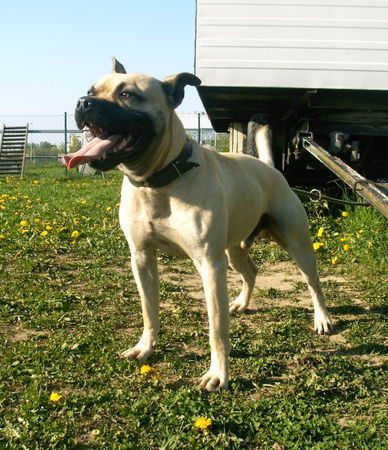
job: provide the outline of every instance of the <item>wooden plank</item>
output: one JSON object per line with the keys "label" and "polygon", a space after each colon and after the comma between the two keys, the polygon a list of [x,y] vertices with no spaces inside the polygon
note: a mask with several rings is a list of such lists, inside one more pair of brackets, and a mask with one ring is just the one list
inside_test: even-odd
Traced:
{"label": "wooden plank", "polygon": [[244,153],[245,147],[246,138],[246,134],[245,125],[239,122],[235,122],[230,125],[229,130],[230,139],[229,137],[229,144],[230,152],[235,153]]}

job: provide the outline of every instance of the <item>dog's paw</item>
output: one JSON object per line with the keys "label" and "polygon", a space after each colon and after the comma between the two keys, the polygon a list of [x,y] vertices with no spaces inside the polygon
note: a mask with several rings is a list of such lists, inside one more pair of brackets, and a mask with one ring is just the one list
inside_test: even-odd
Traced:
{"label": "dog's paw", "polygon": [[314,328],[316,332],[320,335],[326,335],[330,334],[333,330],[333,325],[330,316],[325,314],[321,314],[323,315],[316,316],[314,320]]}
{"label": "dog's paw", "polygon": [[140,361],[145,361],[150,355],[153,351],[153,348],[145,348],[140,346],[136,346],[134,347],[129,349],[121,353],[120,356],[124,358],[132,358],[136,359]]}
{"label": "dog's paw", "polygon": [[201,387],[209,392],[217,392],[228,389],[228,379],[224,375],[220,375],[210,370],[202,377],[201,377],[198,383]]}
{"label": "dog's paw", "polygon": [[229,305],[229,310],[230,314],[240,314],[244,312],[248,307],[248,303],[244,300],[242,296],[240,295],[236,300],[232,301]]}

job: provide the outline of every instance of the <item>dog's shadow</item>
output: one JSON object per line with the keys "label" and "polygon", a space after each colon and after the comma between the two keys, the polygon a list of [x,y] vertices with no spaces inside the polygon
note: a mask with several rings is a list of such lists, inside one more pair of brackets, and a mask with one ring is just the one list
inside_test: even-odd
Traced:
{"label": "dog's shadow", "polygon": [[[388,355],[388,346],[380,343],[366,343],[351,345],[343,334],[358,324],[367,326],[374,321],[374,314],[386,314],[387,308],[378,306],[366,309],[361,306],[347,305],[329,307],[331,313],[335,318],[333,331],[327,338],[339,342],[337,347],[319,348],[312,348],[311,352],[316,355],[327,356],[335,355],[340,356],[366,357],[376,355]],[[197,352],[188,350],[186,346],[178,344],[157,350],[150,358],[150,364],[162,364],[166,362],[166,353],[173,357],[177,366],[181,364],[188,367],[206,366],[209,361],[209,356],[206,350],[202,349]],[[284,382],[281,377],[271,376],[263,373],[253,377],[249,376],[245,377],[240,376],[231,378],[229,389],[231,392],[238,391],[251,391],[260,389],[266,385],[271,386],[275,383]],[[172,389],[181,388],[192,388],[194,383],[200,378],[200,374],[187,373],[187,375],[174,375],[165,379],[166,385]],[[240,359],[257,359],[269,357],[267,352],[261,353],[232,349],[230,357],[236,360]],[[248,308],[242,316],[253,316],[268,312],[270,308]],[[288,370],[286,365],[279,364],[278,370],[283,373]],[[344,342],[339,341],[342,336]]]}

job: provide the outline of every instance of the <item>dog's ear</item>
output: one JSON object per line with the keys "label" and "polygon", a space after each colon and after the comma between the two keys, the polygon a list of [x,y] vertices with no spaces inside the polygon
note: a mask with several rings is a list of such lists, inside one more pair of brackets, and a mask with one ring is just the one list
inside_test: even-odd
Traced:
{"label": "dog's ear", "polygon": [[186,85],[194,86],[198,86],[202,83],[200,79],[194,75],[189,73],[184,72],[165,78],[162,83],[162,86],[165,93],[171,106],[175,108],[181,103],[184,97],[184,89]]}
{"label": "dog's ear", "polygon": [[126,70],[122,64],[114,57],[112,57],[113,66],[112,68],[112,72],[115,73],[127,74]]}

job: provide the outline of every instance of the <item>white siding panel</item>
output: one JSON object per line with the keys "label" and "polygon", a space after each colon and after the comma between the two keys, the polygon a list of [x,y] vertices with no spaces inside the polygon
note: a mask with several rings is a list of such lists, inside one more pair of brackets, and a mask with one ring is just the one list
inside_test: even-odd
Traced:
{"label": "white siding panel", "polygon": [[309,1],[275,0],[271,1],[249,0],[236,1],[228,0],[197,0],[196,72],[206,86],[241,86],[369,89],[388,89],[388,1],[342,0],[313,0]]}

